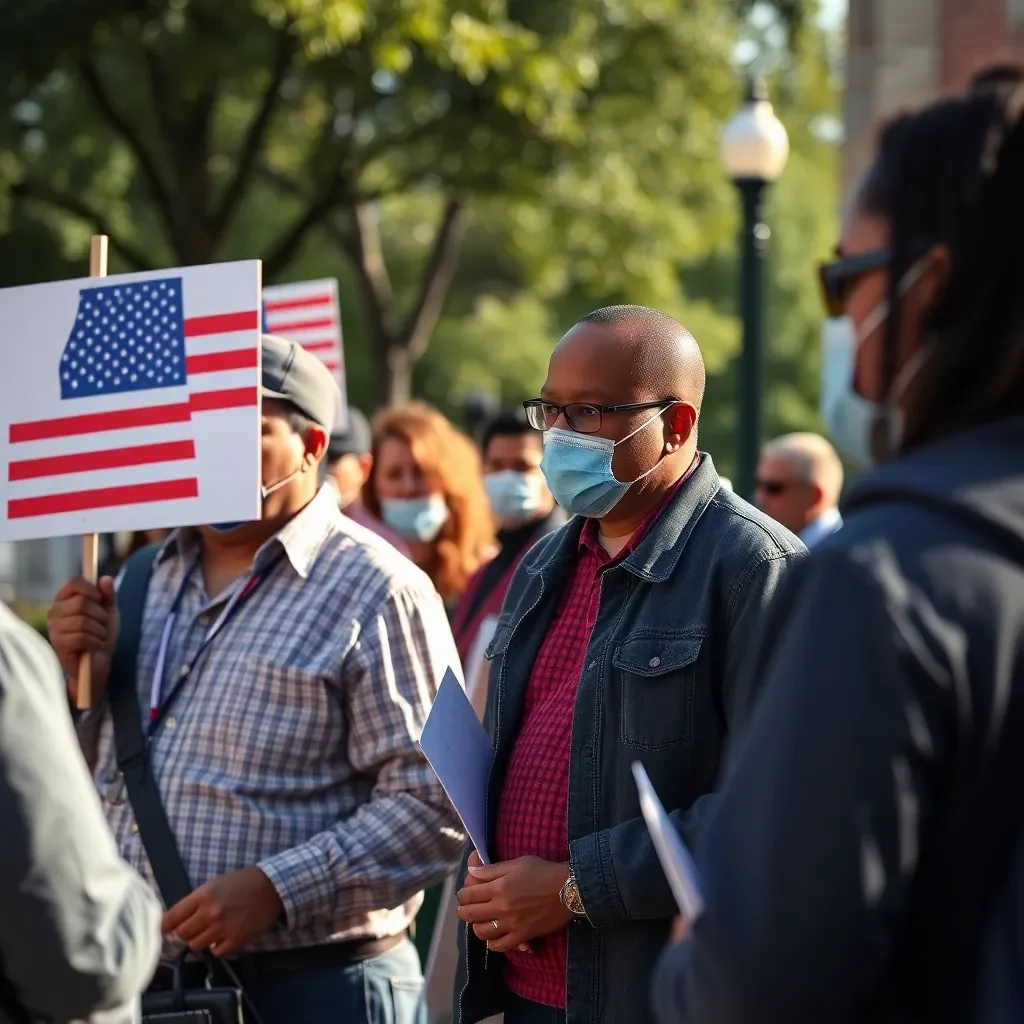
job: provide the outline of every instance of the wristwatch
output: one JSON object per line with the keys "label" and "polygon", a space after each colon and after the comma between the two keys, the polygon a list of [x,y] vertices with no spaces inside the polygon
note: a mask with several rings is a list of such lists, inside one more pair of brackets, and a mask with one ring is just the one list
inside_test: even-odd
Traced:
{"label": "wristwatch", "polygon": [[571,870],[560,891],[559,897],[562,904],[574,917],[579,918],[585,917],[586,913],[583,903],[578,884]]}

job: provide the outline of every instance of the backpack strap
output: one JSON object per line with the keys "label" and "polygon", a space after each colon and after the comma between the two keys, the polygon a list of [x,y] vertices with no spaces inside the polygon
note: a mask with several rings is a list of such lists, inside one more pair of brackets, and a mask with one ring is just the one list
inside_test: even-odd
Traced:
{"label": "backpack strap", "polygon": [[193,890],[181,858],[176,839],[170,826],[153,773],[150,768],[148,745],[143,728],[137,677],[137,661],[147,592],[159,547],[155,545],[138,550],[127,562],[118,590],[119,634],[108,681],[108,699],[113,723],[117,763],[122,775],[141,839],[165,904],[170,908]]}
{"label": "backpack strap", "polygon": [[[139,549],[126,562],[117,593],[119,633],[108,680],[107,693],[113,725],[116,757],[144,848],[165,905],[170,908],[192,892],[193,887],[167,816],[155,777],[150,765],[148,743],[143,727],[137,675],[138,654],[148,588],[160,544]],[[253,1020],[261,1024],[260,1018],[231,964],[223,960],[215,960],[208,951],[203,954],[211,978],[219,967],[226,973],[248,1007]]]}

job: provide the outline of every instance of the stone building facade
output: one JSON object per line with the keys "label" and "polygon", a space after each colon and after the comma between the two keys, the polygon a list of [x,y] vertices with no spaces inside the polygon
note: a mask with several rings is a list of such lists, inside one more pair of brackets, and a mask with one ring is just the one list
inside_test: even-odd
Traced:
{"label": "stone building facade", "polygon": [[943,93],[963,86],[977,69],[995,59],[1012,56],[1024,60],[1024,0],[849,0],[847,80],[844,115],[846,134],[843,162],[844,184],[848,192],[871,157],[875,128],[881,119],[903,108],[923,103]]}

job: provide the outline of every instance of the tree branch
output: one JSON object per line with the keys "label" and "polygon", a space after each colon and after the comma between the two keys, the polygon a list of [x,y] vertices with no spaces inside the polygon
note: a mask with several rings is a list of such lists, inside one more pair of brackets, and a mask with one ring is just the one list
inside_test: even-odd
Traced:
{"label": "tree branch", "polygon": [[129,146],[151,191],[155,203],[173,238],[175,233],[173,205],[168,191],[157,169],[157,163],[144,145],[141,135],[118,110],[106,90],[95,66],[87,62],[81,62],[77,68],[96,105],[109,123]]}
{"label": "tree branch", "polygon": [[394,294],[383,251],[378,214],[369,204],[358,204],[352,208],[352,253],[360,262],[361,275],[370,286],[379,308],[380,321],[385,332],[392,338],[399,334],[400,325],[395,308]]}
{"label": "tree branch", "polygon": [[404,333],[405,345],[414,363],[423,355],[442,311],[455,270],[465,226],[467,211],[463,201],[451,197],[447,202],[436,232],[423,272],[419,294],[407,321]]}
{"label": "tree branch", "polygon": [[41,183],[25,181],[12,187],[12,194],[17,197],[46,203],[86,222],[94,229],[95,233],[107,235],[110,245],[134,270],[141,271],[154,270],[155,266],[141,251],[116,234],[104,216],[80,199]]}
{"label": "tree branch", "polygon": [[177,132],[177,119],[173,106],[172,98],[174,91],[168,82],[165,70],[160,64],[156,54],[151,46],[142,46],[142,56],[154,109],[164,137],[172,144]]}
{"label": "tree branch", "polygon": [[351,261],[361,284],[371,329],[379,351],[385,352],[397,336],[400,328],[394,308],[390,282],[380,248],[379,229],[370,219],[366,211],[361,212],[359,207],[353,207],[350,211],[351,232],[347,232],[332,218],[324,223],[324,229]]}
{"label": "tree branch", "polygon": [[307,208],[284,233],[269,255],[263,261],[264,281],[270,281],[288,264],[298,251],[308,232],[330,213],[332,208],[338,204],[341,195],[342,181],[340,175],[334,175],[317,197],[310,202]]}
{"label": "tree branch", "polygon": [[297,45],[295,37],[286,30],[279,33],[277,49],[271,77],[254,117],[248,127],[238,160],[236,170],[213,217],[213,230],[218,237],[227,226],[250,180],[279,100],[281,85],[291,66]]}

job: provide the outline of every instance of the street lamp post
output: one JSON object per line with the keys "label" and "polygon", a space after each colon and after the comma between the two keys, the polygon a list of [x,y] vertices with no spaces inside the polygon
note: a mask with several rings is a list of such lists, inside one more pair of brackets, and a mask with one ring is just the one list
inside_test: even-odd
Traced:
{"label": "street lamp post", "polygon": [[739,370],[736,487],[739,494],[749,500],[753,498],[756,467],[761,446],[764,363],[764,275],[763,258],[769,230],[763,219],[763,202],[767,187],[782,173],[788,158],[789,146],[787,132],[772,110],[763,80],[752,77],[742,106],[723,128],[720,144],[721,158],[726,171],[739,190],[742,210],[741,242],[740,309],[742,324],[742,350]]}

